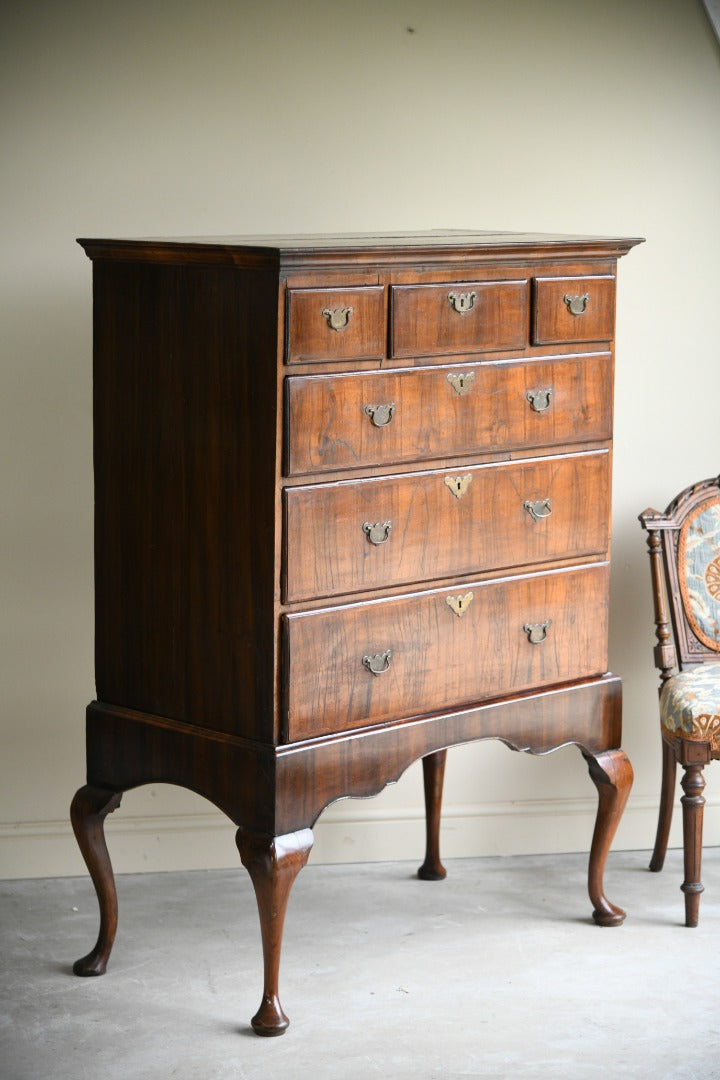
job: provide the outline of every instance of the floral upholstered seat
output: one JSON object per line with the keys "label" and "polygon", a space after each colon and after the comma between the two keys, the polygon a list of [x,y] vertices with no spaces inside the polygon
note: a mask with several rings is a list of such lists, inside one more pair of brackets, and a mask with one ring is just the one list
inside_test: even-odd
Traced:
{"label": "floral upholstered seat", "polygon": [[655,662],[661,673],[660,716],[663,751],[662,787],[657,835],[650,868],[656,871],[662,869],[668,842],[674,801],[677,763],[683,765],[683,827],[685,879],[681,887],[685,895],[686,926],[697,926],[702,884],[700,880],[704,776],[704,765],[720,756],[720,476],[685,488],[662,513],[648,508],[639,518],[648,535],[657,638]]}
{"label": "floral upholstered seat", "polygon": [[667,681],[662,688],[660,699],[660,719],[662,728],[671,736],[685,739],[711,742],[713,749],[720,750],[720,661],[680,672]]}

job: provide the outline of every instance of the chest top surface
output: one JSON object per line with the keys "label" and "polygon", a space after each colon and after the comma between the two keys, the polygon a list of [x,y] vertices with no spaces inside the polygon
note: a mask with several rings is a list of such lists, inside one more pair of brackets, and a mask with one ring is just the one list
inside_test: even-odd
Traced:
{"label": "chest top surface", "polygon": [[91,258],[141,259],[159,261],[191,260],[257,265],[262,263],[287,265],[331,262],[335,264],[346,262],[381,264],[396,262],[400,259],[421,260],[426,258],[455,260],[512,257],[559,256],[570,253],[599,257],[619,257],[642,241],[638,238],[625,238],[483,230],[438,230],[425,231],[318,234],[268,234],[213,237],[189,237],[121,239],[83,238],[78,241]]}

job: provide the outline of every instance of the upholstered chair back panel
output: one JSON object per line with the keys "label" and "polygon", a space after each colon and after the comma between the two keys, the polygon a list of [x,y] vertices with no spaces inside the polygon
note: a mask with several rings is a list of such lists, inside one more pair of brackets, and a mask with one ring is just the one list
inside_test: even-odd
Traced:
{"label": "upholstered chair back panel", "polygon": [[686,617],[696,637],[707,647],[720,653],[720,501],[716,499],[702,504],[683,524],[680,534],[678,550],[678,568],[680,585]]}

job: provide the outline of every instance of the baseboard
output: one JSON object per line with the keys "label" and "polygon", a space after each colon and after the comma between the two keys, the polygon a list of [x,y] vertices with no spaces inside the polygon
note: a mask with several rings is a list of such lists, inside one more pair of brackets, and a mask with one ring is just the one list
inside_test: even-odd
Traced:
{"label": "baseboard", "polygon": [[[596,811],[596,798],[579,799],[531,800],[448,807],[443,814],[441,839],[443,858],[572,852],[589,850]],[[107,819],[106,830],[115,873],[231,868],[239,865],[232,824],[219,812],[186,815],[134,817],[117,814]],[[392,813],[368,805],[340,804],[327,810],[316,826],[312,863],[344,863],[422,859],[424,845],[424,817],[420,808]],[[75,876],[87,873],[67,820],[0,825],[0,879]],[[632,800],[625,813],[613,846],[614,850],[641,850],[653,847],[657,813],[657,799],[639,797]],[[708,846],[720,845],[720,800],[707,800],[705,816],[704,843]],[[677,809],[669,846],[678,847],[682,845],[681,814]]]}

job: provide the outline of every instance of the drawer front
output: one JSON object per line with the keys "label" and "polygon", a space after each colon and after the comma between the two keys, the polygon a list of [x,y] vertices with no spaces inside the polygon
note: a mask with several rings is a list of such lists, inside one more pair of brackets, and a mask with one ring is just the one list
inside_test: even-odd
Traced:
{"label": "drawer front", "polygon": [[602,565],[463,586],[317,612],[284,616],[287,663],[287,728],[289,741],[465,706],[507,694],[597,675],[607,671],[607,605],[608,565]]}
{"label": "drawer front", "polygon": [[609,341],[614,338],[615,316],[615,278],[611,276],[590,276],[575,278],[536,278],[534,284],[534,308],[533,343],[538,345],[566,342]]}
{"label": "drawer front", "polygon": [[287,297],[287,340],[286,355],[289,363],[357,359],[379,359],[385,355],[385,326],[384,291],[382,287],[367,286],[350,289],[289,289]]}
{"label": "drawer front", "polygon": [[417,369],[394,372],[321,376],[296,376],[286,379],[287,413],[286,474],[291,476],[323,471],[391,464],[526,447],[550,447],[568,443],[609,439],[612,425],[612,371],[610,354],[596,354],[579,358]]}
{"label": "drawer front", "polygon": [[391,291],[392,317],[392,355],[396,357],[466,353],[486,350],[524,347],[528,332],[528,280],[498,282],[464,282],[455,284],[395,286]]}
{"label": "drawer front", "polygon": [[291,602],[514,567],[552,560],[602,554],[607,550],[610,503],[610,456],[607,450],[545,459],[295,488],[286,491],[286,602]]}

